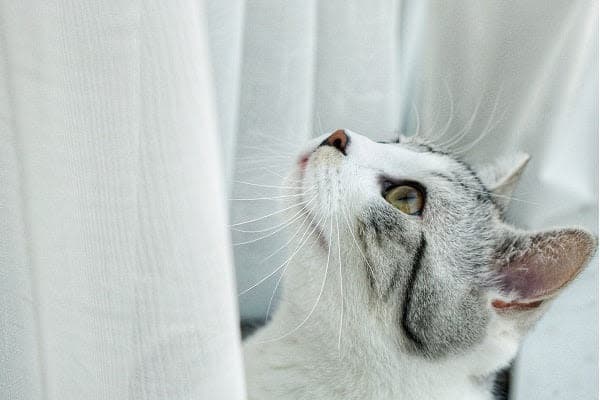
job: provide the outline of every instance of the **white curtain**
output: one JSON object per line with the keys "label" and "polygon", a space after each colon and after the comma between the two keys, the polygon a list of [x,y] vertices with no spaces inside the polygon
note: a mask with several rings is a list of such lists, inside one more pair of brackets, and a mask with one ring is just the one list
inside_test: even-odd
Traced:
{"label": "white curtain", "polygon": [[[392,137],[397,131],[445,132],[448,139],[463,129],[465,157],[476,162],[519,148],[534,156],[516,196],[526,201],[513,203],[510,218],[523,227],[537,228],[577,223],[597,232],[598,4],[589,0],[480,2],[317,0],[227,0],[42,2],[5,0],[0,5],[0,396],[12,399],[244,399],[236,293],[248,287],[285,260],[285,251],[270,255],[287,242],[280,233],[249,243],[262,235],[232,231],[237,279],[235,288],[227,224],[253,220],[281,208],[273,201],[225,201],[276,195],[253,184],[277,185],[295,149],[307,138],[343,126],[376,138]],[[558,301],[527,340],[517,362],[514,399],[593,398],[597,392],[597,269],[591,266]],[[243,319],[263,318],[277,280],[277,276],[238,299]],[[258,230],[277,224],[276,216],[252,226]],[[485,131],[484,138],[465,151]]]}
{"label": "white curtain", "polygon": [[245,398],[230,248],[226,222],[225,194],[218,150],[215,105],[203,3],[195,1],[129,3],[118,1],[1,2],[0,14],[0,315],[0,398],[13,400],[146,399],[213,399],[232,400]]}

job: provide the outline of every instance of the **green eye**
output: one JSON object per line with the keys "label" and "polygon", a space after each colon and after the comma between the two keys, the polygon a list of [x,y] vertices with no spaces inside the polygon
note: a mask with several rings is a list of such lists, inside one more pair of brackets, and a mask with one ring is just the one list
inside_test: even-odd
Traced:
{"label": "green eye", "polygon": [[384,198],[393,206],[402,212],[411,215],[420,215],[424,205],[424,196],[421,190],[413,186],[405,185],[397,186],[389,190],[384,194]]}

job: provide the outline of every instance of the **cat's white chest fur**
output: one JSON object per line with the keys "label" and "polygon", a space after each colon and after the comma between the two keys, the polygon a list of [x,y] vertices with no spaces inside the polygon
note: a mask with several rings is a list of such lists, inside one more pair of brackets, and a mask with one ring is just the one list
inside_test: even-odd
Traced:
{"label": "cat's white chest fur", "polygon": [[281,328],[293,326],[294,322],[284,320],[286,315],[278,314],[269,325],[247,340],[244,347],[249,400],[453,400],[493,400],[490,379],[474,377],[473,371],[478,370],[490,377],[491,365],[506,364],[516,349],[516,339],[509,337],[498,338],[495,343],[481,344],[491,350],[486,355],[449,361],[437,360],[425,360],[419,357],[398,354],[394,349],[394,344],[384,336],[372,331],[373,326],[348,324],[338,349],[337,343],[338,339],[333,331],[328,332],[329,324],[318,315],[296,332],[279,340],[272,340],[281,337]]}
{"label": "cat's white chest fur", "polygon": [[421,363],[408,363],[403,366],[387,363],[384,357],[374,356],[370,359],[361,359],[361,365],[349,363],[342,358],[335,362],[313,362],[303,347],[284,339],[280,344],[257,344],[250,342],[245,346],[244,353],[248,386],[249,400],[405,400],[492,400],[491,391],[479,383],[460,375],[457,371],[446,371],[441,374],[439,368],[429,368]]}

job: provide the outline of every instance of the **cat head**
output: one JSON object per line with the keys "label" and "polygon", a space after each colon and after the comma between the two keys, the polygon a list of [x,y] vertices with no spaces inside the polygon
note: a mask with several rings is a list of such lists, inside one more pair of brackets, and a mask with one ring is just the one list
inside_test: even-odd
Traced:
{"label": "cat head", "polygon": [[302,251],[301,257],[314,269],[296,268],[286,276],[286,287],[293,287],[290,294],[309,311],[316,294],[331,312],[332,325],[339,320],[339,303],[342,296],[347,315],[345,325],[360,324],[363,318],[376,331],[394,338],[398,352],[430,360],[468,358],[479,359],[482,354],[499,354],[484,367],[492,370],[514,357],[520,339],[543,312],[548,302],[582,271],[596,249],[596,238],[582,229],[559,229],[529,232],[508,225],[503,218],[508,201],[529,157],[521,155],[489,166],[474,168],[451,154],[441,151],[418,139],[402,139],[397,143],[378,143],[346,129],[313,140],[306,148],[289,178],[291,195],[301,197],[303,202],[292,210],[303,217],[304,236],[315,238],[316,245]]}

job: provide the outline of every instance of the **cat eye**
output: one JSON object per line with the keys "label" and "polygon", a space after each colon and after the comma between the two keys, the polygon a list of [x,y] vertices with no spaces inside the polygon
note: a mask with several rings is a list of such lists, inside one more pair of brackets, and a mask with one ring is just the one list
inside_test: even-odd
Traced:
{"label": "cat eye", "polygon": [[410,185],[400,185],[391,188],[384,193],[384,198],[393,206],[405,214],[414,215],[420,215],[424,206],[425,201],[423,191],[418,187]]}

